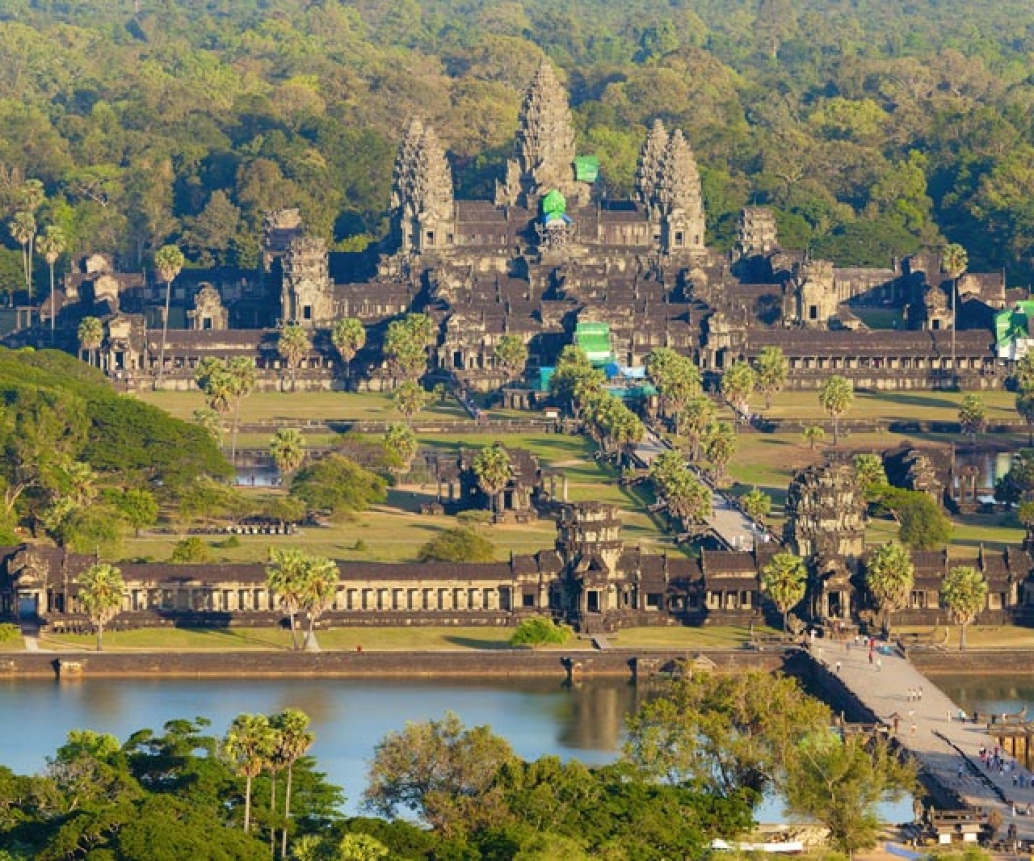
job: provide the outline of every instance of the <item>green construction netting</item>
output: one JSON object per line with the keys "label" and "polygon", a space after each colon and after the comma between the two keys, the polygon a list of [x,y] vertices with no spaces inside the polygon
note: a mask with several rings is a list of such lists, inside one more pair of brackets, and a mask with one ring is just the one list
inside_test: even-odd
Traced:
{"label": "green construction netting", "polygon": [[1030,300],[1016,302],[1014,308],[1003,310],[994,316],[996,342],[1000,344],[1022,337],[1028,337],[1028,319],[1034,317],[1034,301]]}
{"label": "green construction netting", "polygon": [[613,351],[611,347],[609,325],[605,323],[577,323],[575,333],[575,344],[584,352],[591,363],[595,365],[605,364],[613,359]]}
{"label": "green construction netting", "polygon": [[563,195],[557,189],[552,189],[542,198],[541,205],[543,214],[546,216],[547,220],[561,217],[565,214],[566,208],[566,201]]}
{"label": "green construction netting", "polygon": [[597,157],[592,155],[576,157],[574,164],[575,164],[576,179],[580,182],[593,183],[597,180],[599,173],[599,161]]}

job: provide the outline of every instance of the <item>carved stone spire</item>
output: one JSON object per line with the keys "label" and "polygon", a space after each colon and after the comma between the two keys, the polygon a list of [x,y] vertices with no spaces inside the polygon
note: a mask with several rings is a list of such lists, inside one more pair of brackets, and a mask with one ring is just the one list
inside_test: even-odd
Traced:
{"label": "carved stone spire", "polygon": [[419,118],[413,118],[404,134],[397,153],[393,171],[391,198],[391,208],[393,212],[400,213],[412,196],[419,148],[424,132],[423,125]]}
{"label": "carved stone spire", "polygon": [[400,248],[405,252],[413,253],[446,244],[451,233],[449,225],[453,217],[454,205],[452,174],[444,150],[432,128],[424,126],[419,119],[413,119],[401,141],[394,167],[391,200],[392,215]]}
{"label": "carved stone spire", "polygon": [[508,202],[531,208],[536,206],[540,198],[553,189],[559,190],[565,197],[580,196],[574,173],[574,162],[576,153],[574,128],[566,96],[549,61],[543,61],[525,95],[519,117],[519,127],[517,137],[517,166],[520,174],[519,189],[513,189],[511,184],[512,170],[508,167],[508,183],[500,189],[500,195],[512,197]]}
{"label": "carved stone spire", "polygon": [[635,176],[635,195],[638,202],[652,209],[656,202],[656,197],[660,183],[665,154],[669,141],[669,136],[661,120],[656,118],[640,151]]}
{"label": "carved stone spire", "polygon": [[700,251],[704,250],[704,215],[700,176],[693,153],[681,130],[675,130],[670,137],[664,156],[657,196],[661,209],[664,226],[662,242],[665,250],[670,252],[683,250]]}
{"label": "carved stone spire", "polygon": [[451,219],[453,214],[454,194],[452,173],[444,151],[433,129],[427,126],[423,132],[417,152],[413,194],[416,213],[422,220],[427,219],[436,220]]}

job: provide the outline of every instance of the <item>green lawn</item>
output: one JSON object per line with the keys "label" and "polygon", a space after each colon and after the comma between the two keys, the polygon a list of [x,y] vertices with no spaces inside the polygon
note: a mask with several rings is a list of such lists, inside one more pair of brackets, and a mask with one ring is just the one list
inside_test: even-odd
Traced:
{"label": "green lawn", "polygon": [[[322,649],[351,651],[359,647],[371,651],[496,650],[507,648],[513,628],[463,627],[409,627],[403,628],[342,627],[318,631],[317,638]],[[206,630],[164,628],[105,632],[103,639],[105,651],[138,651],[161,650],[191,651],[282,650],[291,649],[291,634],[284,628],[242,628]],[[742,647],[749,638],[748,629],[740,627],[651,627],[627,629],[608,637],[608,642],[619,648],[654,649],[722,649]],[[91,634],[48,636],[41,639],[41,647],[52,650],[68,649],[89,651],[95,648],[95,637]],[[565,644],[566,648],[592,648],[588,640],[578,639]],[[777,635],[775,630],[759,627],[755,632],[760,636]]]}

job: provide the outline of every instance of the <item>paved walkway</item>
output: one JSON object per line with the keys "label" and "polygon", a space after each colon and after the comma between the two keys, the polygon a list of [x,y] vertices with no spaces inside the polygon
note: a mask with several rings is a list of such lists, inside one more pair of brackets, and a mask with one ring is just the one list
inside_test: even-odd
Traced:
{"label": "paved walkway", "polygon": [[[712,515],[708,519],[708,525],[729,548],[741,550],[752,550],[755,540],[761,541],[765,540],[765,532],[759,532],[755,524],[722,493],[692,463],[687,463],[687,467],[695,474],[697,478],[711,489],[713,501]],[[670,448],[667,442],[648,430],[645,437],[635,448],[635,455],[647,468],[657,456]]]}
{"label": "paved walkway", "polygon": [[[982,744],[991,751],[997,743],[987,735],[985,725],[958,721],[959,707],[904,658],[894,652],[889,655],[876,654],[870,665],[866,646],[819,639],[812,644],[812,656],[840,676],[845,685],[883,722],[892,726],[895,714],[899,716],[897,738],[941,784],[956,791],[968,806],[988,810],[997,809],[1003,818],[998,839],[1004,839],[1007,827],[1015,822],[1021,840],[1034,840],[1034,815],[1025,814],[1029,803],[1034,811],[1034,789],[1031,785],[1032,775],[1021,765],[1006,757],[1010,764],[1009,770],[992,772],[981,763],[978,751]],[[910,698],[909,691],[922,691],[921,699]]]}

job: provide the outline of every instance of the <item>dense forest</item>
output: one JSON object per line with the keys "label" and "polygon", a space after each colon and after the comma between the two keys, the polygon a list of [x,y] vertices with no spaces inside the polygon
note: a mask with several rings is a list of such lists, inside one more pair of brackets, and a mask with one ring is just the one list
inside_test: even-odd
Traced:
{"label": "dense forest", "polygon": [[[6,0],[0,7],[0,220],[14,217],[25,179],[41,179],[46,198],[35,219],[64,229],[70,251],[115,250],[133,267],[166,241],[183,245],[192,265],[255,265],[263,211],[298,204],[311,227],[347,251],[383,236],[394,148],[408,117],[418,113],[433,124],[449,148],[460,197],[488,196],[511,148],[522,91],[544,56],[554,62],[569,88],[582,152],[599,155],[607,196],[629,195],[637,151],[653,118],[684,129],[700,161],[712,246],[730,246],[737,209],[752,202],[776,208],[783,243],[849,264],[882,264],[923,244],[958,242],[967,248],[972,271],[1006,268],[1013,282],[1028,280],[1034,261],[1034,7],[1025,1],[851,0],[624,0],[358,0]],[[0,287],[10,291],[22,281],[18,242],[4,229]]]}

